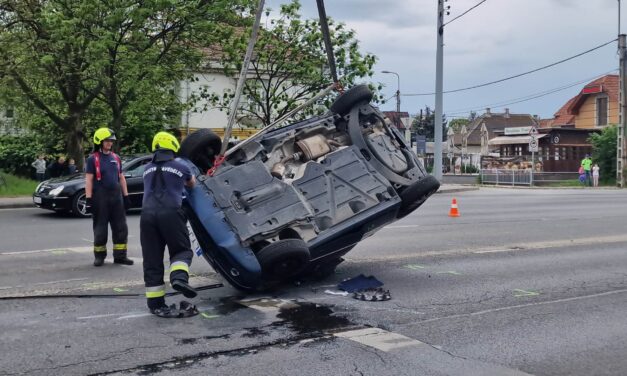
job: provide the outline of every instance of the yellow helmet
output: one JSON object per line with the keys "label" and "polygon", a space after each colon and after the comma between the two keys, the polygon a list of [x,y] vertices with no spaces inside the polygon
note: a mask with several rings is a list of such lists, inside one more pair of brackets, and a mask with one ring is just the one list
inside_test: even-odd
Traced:
{"label": "yellow helmet", "polygon": [[100,145],[102,141],[107,140],[116,140],[115,132],[111,129],[106,127],[103,127],[96,130],[93,137],[94,144],[99,145]]}
{"label": "yellow helmet", "polygon": [[180,145],[177,139],[172,134],[163,131],[156,134],[153,139],[152,145],[152,149],[153,153],[156,149],[167,149],[172,151],[176,153],[180,149]]}

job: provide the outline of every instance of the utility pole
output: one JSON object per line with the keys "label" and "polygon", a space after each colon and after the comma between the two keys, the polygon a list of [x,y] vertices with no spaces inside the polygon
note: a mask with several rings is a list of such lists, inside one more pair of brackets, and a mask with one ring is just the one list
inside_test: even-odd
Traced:
{"label": "utility pole", "polygon": [[400,123],[400,102],[401,104],[400,97],[400,75],[396,72],[384,70],[380,73],[392,74],[396,75],[397,79],[397,90],[395,95],[396,97],[396,111],[398,120]]}
{"label": "utility pole", "polygon": [[622,188],[626,188],[626,181],[625,176],[627,165],[627,137],[627,106],[626,102],[627,78],[627,39],[625,34],[620,34],[618,40],[619,58],[620,64],[619,71],[620,75],[619,79],[620,83],[620,112],[619,125],[617,129],[617,173],[616,177],[617,185]]}
{"label": "utility pole", "polygon": [[443,109],[443,37],[444,29],[443,25],[444,11],[444,0],[438,0],[437,29],[436,69],[435,101],[434,138],[434,165],[432,174],[436,179],[441,180],[442,178],[442,147],[443,131],[442,127]]}

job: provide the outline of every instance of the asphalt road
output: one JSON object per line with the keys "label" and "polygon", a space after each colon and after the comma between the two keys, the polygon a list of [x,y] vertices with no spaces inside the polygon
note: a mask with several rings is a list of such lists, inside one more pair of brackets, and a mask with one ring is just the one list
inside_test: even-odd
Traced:
{"label": "asphalt road", "polygon": [[[131,267],[108,264],[98,270],[91,266],[90,220],[59,217],[38,209],[0,209],[0,375],[27,374],[40,375],[128,374],[199,375],[457,375],[627,375],[627,281],[626,192],[614,190],[540,190],[484,189],[456,194],[462,217],[447,217],[452,194],[433,195],[419,211],[383,229],[351,251],[335,275],[326,280],[285,286],[267,295],[245,296],[228,286],[202,291],[196,300],[202,315],[182,320],[159,319],[146,313],[143,296],[137,213],[129,216],[130,253],[138,262]],[[393,296],[388,302],[365,302],[335,294],[337,282],[363,273],[380,279]],[[192,283],[203,286],[221,281],[203,259],[194,259]],[[109,294],[111,298],[34,298],[38,295]],[[121,295],[138,293],[139,297]]]}

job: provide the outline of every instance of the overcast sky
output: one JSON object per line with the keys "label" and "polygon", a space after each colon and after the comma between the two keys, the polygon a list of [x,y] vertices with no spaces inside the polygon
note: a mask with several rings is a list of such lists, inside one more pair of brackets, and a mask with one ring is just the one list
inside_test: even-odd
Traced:
{"label": "overcast sky", "polygon": [[[452,90],[485,83],[532,70],[575,55],[615,39],[618,33],[618,0],[487,0],[469,13],[446,26],[444,36],[444,90]],[[431,93],[435,88],[435,69],[437,0],[325,0],[327,15],[355,30],[362,50],[377,55],[378,61],[372,81],[385,84],[383,94],[391,99],[380,108],[394,111],[396,104],[394,96],[397,86],[396,75],[379,73],[383,70],[394,71],[400,75],[400,94]],[[465,116],[471,108],[483,113],[485,107],[491,107],[493,112],[502,112],[506,106],[513,113],[525,113],[536,114],[543,118],[551,117],[569,99],[580,91],[584,83],[535,99],[513,104],[506,104],[527,97],[580,82],[586,82],[618,68],[617,44],[611,44],[578,58],[532,74],[483,88],[444,95],[444,112],[450,116]],[[401,95],[401,110],[414,114],[426,105],[434,107],[434,96],[409,96]],[[477,4],[481,0],[449,0],[450,15],[445,17],[445,23]],[[301,0],[304,18],[317,18],[316,0]],[[266,5],[275,10],[287,0],[266,0]],[[627,23],[627,0],[622,0],[622,24]]]}

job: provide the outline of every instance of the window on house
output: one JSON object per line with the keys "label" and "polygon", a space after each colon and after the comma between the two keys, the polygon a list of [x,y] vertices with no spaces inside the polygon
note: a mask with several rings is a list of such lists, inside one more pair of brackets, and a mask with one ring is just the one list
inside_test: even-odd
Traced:
{"label": "window on house", "polygon": [[606,97],[597,97],[596,100],[596,110],[597,118],[596,125],[599,126],[607,125],[608,123],[608,98]]}

